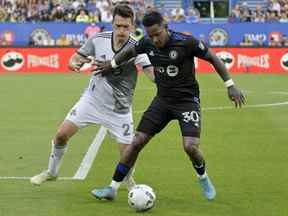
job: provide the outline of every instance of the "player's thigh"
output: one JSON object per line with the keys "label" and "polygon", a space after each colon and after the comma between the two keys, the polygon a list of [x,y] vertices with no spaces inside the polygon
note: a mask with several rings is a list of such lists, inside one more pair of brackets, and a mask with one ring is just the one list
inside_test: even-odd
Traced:
{"label": "player's thigh", "polygon": [[95,101],[95,99],[88,97],[81,97],[79,100],[72,108],[68,113],[65,118],[65,121],[67,121],[71,122],[79,128],[83,128],[89,125],[90,124],[98,124],[102,123],[100,121],[102,117],[99,106]]}
{"label": "player's thigh", "polygon": [[144,113],[137,128],[137,131],[142,132],[148,135],[153,136],[158,133],[170,122],[172,118],[167,108],[167,104],[160,99],[156,97],[155,97],[148,108]]}
{"label": "player's thigh", "polygon": [[186,137],[191,137],[200,138],[201,130],[201,109],[199,104],[198,103],[188,102],[190,103],[185,103],[175,107],[173,110],[173,114],[174,116],[178,121],[181,131],[183,137],[188,136]]}

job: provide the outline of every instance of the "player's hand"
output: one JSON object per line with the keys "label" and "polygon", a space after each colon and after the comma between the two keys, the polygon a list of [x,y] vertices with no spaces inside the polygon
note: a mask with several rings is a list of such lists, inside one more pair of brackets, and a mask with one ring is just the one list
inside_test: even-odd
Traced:
{"label": "player's hand", "polygon": [[84,57],[79,55],[76,52],[70,59],[69,64],[68,66],[71,71],[79,73],[82,66],[86,63],[92,62],[91,61],[91,59],[87,58]]}
{"label": "player's hand", "polygon": [[94,64],[96,67],[96,72],[95,70],[94,75],[102,74],[100,75],[105,76],[110,73],[111,73],[113,69],[111,63],[111,61],[105,61],[95,60]]}
{"label": "player's hand", "polygon": [[233,86],[228,87],[228,95],[230,99],[230,100],[234,102],[236,109],[237,107],[241,108],[246,102],[246,100],[244,94],[237,88],[233,85]]}

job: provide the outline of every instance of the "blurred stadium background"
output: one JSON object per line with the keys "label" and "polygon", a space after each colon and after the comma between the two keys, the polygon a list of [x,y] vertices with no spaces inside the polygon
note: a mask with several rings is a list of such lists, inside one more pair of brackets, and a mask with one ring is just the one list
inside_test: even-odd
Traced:
{"label": "blurred stadium background", "polygon": [[[218,198],[209,204],[201,195],[192,168],[183,152],[177,123],[173,122],[146,147],[137,164],[136,177],[138,182],[150,185],[155,189],[157,196],[157,206],[148,215],[231,216],[284,216],[288,215],[287,202],[288,186],[287,160],[288,102],[288,0],[130,0],[129,2],[134,8],[137,15],[135,37],[142,37],[141,19],[147,10],[160,10],[165,16],[171,29],[193,35],[208,44],[217,54],[233,74],[233,78],[247,96],[248,104],[241,110],[234,110],[227,97],[225,89],[210,65],[196,59],[195,63],[201,88],[203,115],[202,147],[207,159],[209,172],[218,190]],[[67,179],[37,187],[32,187],[27,179],[46,167],[50,146],[50,140],[67,112],[78,98],[88,82],[90,75],[69,73],[67,66],[68,60],[75,50],[89,37],[95,33],[111,29],[112,2],[108,0],[0,0],[0,147],[0,216],[58,216],[131,215],[135,213],[128,208],[126,188],[121,189],[117,201],[112,203],[95,201],[88,193],[92,188],[106,185],[118,160],[118,153],[114,142],[107,136],[86,179],[82,181],[74,181],[73,177],[94,137],[98,131],[98,127],[86,128],[71,140],[69,150],[64,159],[61,175]],[[155,93],[155,86],[140,75],[134,102],[135,125]]]}

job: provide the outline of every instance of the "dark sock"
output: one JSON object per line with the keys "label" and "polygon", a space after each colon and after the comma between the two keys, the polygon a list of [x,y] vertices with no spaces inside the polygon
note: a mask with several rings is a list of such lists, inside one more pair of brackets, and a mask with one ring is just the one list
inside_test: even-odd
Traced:
{"label": "dark sock", "polygon": [[113,180],[117,182],[122,182],[125,177],[129,172],[130,171],[130,167],[129,167],[124,164],[120,163],[119,162],[114,173]]}
{"label": "dark sock", "polygon": [[203,175],[205,172],[205,162],[204,160],[200,162],[194,162],[192,163],[194,168],[196,171],[198,175]]}

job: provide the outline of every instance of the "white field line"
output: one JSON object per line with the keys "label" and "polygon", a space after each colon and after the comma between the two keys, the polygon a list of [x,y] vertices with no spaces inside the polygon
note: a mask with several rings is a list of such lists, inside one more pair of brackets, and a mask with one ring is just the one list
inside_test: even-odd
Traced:
{"label": "white field line", "polygon": [[74,179],[80,180],[84,180],[88,174],[91,167],[96,157],[98,151],[104,139],[107,132],[107,129],[102,126],[101,126],[91,145],[90,145],[88,150],[85,155],[80,165],[73,178]]}
{"label": "white field line", "polygon": [[[248,105],[244,105],[242,108],[242,109],[253,108],[266,108],[271,107],[284,106],[288,105],[288,101],[284,101],[284,102],[273,103],[263,104]],[[205,107],[200,110],[205,111],[209,111],[222,110],[231,109],[235,109],[235,106],[219,106],[217,107]],[[135,114],[143,113],[145,111],[141,110],[143,111],[137,110],[139,111],[134,111]]]}
{"label": "white field line", "polygon": [[273,91],[269,92],[269,94],[273,94],[284,95],[288,95],[288,92],[286,91]]}
{"label": "white field line", "polygon": [[[275,103],[261,104],[249,105],[245,105],[241,108],[246,108],[244,109],[251,108],[265,108],[270,107],[283,106],[288,105],[288,101],[286,101],[282,102]],[[201,109],[204,111],[217,110],[231,109],[235,109],[235,106],[221,106],[219,107],[209,107]]]}
{"label": "white field line", "polygon": [[[19,177],[7,176],[8,177],[3,176],[1,177],[0,175],[0,180],[28,180],[32,177],[28,177],[22,176],[23,177],[19,176],[21,177],[17,176]],[[56,180],[75,180],[71,177],[60,177]]]}
{"label": "white field line", "polygon": [[[74,176],[75,177],[60,177],[57,179],[62,180],[84,180],[89,172],[90,169],[96,157],[98,151],[104,139],[107,132],[107,129],[101,126],[98,132],[93,141],[89,147],[79,167]],[[0,176],[0,180],[28,180],[32,177],[20,176]]]}

